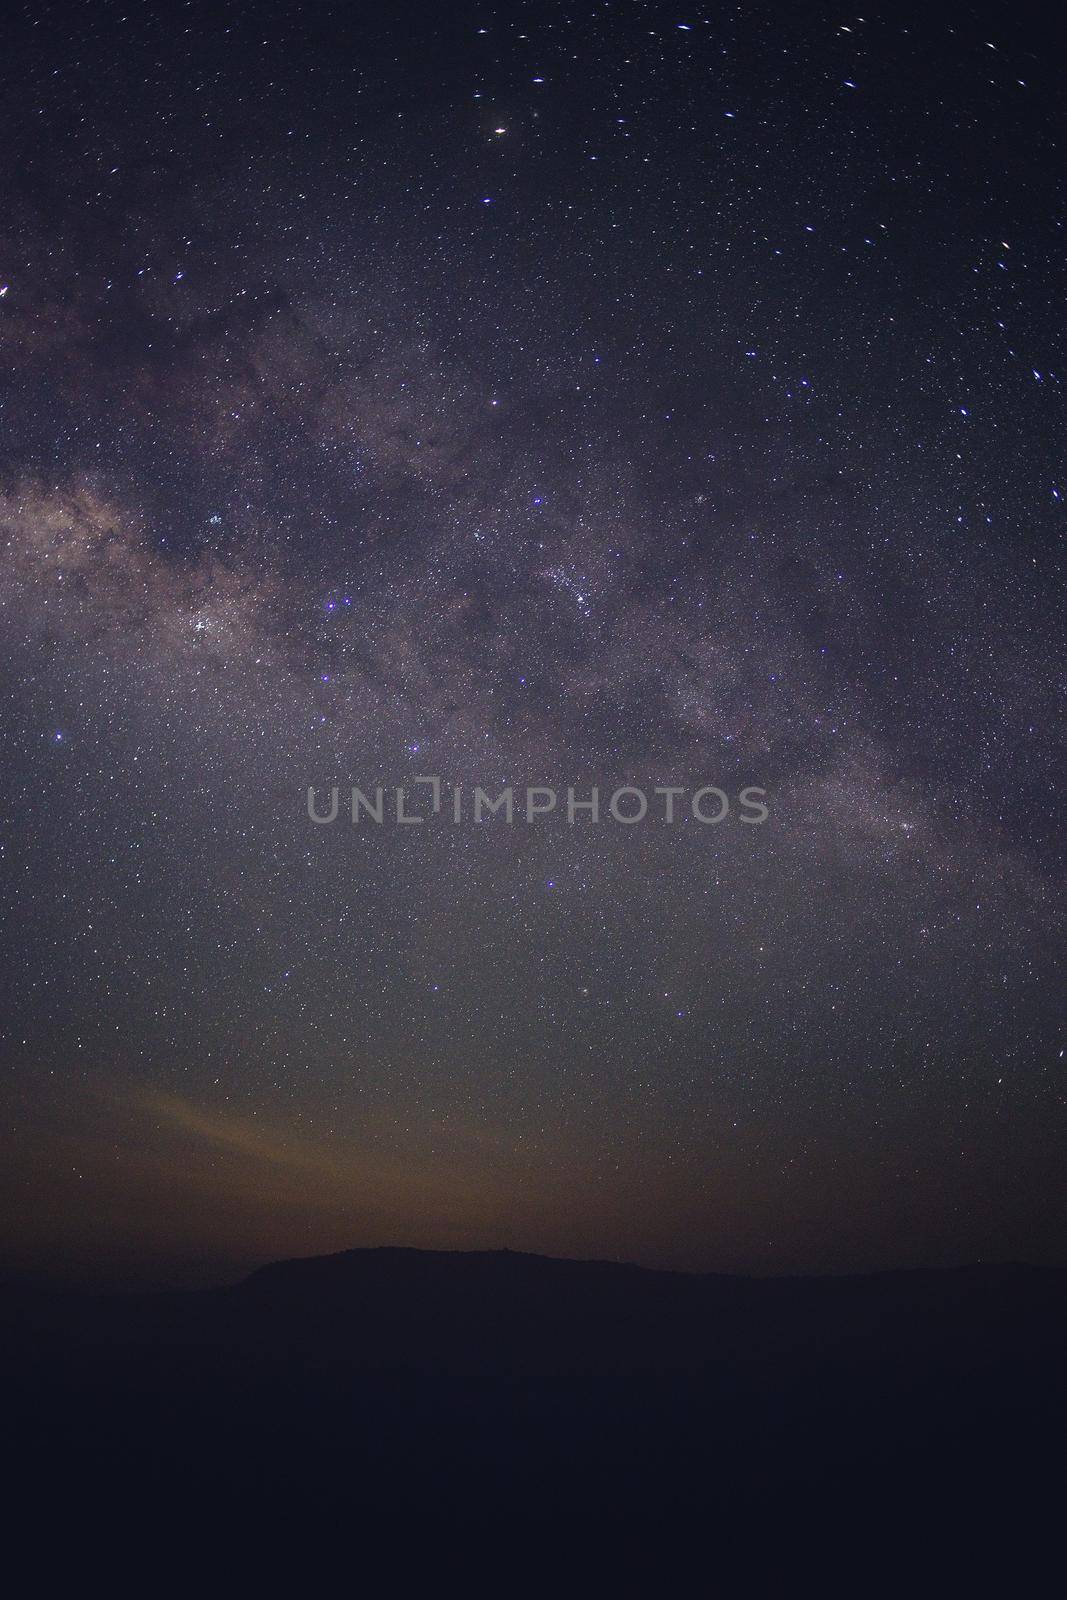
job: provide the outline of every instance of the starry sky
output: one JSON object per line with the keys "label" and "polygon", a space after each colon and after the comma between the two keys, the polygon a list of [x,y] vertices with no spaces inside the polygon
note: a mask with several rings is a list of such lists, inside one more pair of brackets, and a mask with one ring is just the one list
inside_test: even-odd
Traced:
{"label": "starry sky", "polygon": [[[265,1259],[373,1244],[527,1249],[738,1272],[816,1272],[1064,1256],[1061,774],[1065,206],[1060,58],[1036,8],[791,4],[125,5],[13,5],[3,39],[4,160],[0,181],[0,1264],[12,1272],[113,1285],[217,1282]],[[538,822],[316,827],[307,817],[307,787],[400,785],[429,772],[451,786],[763,786],[770,814],[763,826]]]}

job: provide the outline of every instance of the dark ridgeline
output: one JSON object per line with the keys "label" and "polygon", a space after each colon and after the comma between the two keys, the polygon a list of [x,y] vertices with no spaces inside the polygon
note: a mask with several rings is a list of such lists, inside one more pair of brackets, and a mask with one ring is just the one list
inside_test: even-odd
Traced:
{"label": "dark ridgeline", "polygon": [[42,1483],[82,1507],[217,1509],[290,1520],[333,1515],[472,1524],[576,1518],[621,1529],[711,1517],[736,1531],[827,1515],[858,1522],[892,1499],[913,1520],[1003,1517],[1012,1503],[1040,1521],[1055,1505],[1056,1475],[1048,1470],[1064,1414],[1063,1352],[1067,1271],[1020,1266],[986,1266],[819,1279],[759,1279],[691,1275],[510,1253],[442,1253],[380,1248],[275,1264],[226,1289],[107,1298],[9,1290],[4,1298],[5,1369],[15,1378],[12,1434],[27,1484]]}

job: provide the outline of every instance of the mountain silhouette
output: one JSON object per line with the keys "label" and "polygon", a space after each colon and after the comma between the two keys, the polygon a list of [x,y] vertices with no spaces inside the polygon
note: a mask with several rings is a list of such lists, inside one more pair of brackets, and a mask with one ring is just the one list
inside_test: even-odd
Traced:
{"label": "mountain silhouette", "polygon": [[719,1365],[831,1359],[841,1364],[946,1363],[956,1370],[1055,1353],[1061,1344],[1067,1306],[1067,1271],[1019,1265],[974,1266],[820,1278],[763,1278],[664,1271],[611,1262],[562,1259],[511,1251],[440,1252],[401,1248],[373,1248],[271,1263],[232,1287],[111,1297],[7,1291],[6,1334],[13,1351],[21,1340],[23,1359],[40,1359],[43,1351],[187,1351],[205,1358],[228,1351],[276,1360],[288,1353],[335,1368],[469,1374],[634,1373],[712,1374]]}
{"label": "mountain silhouette", "polygon": [[443,1252],[382,1248],[269,1264],[232,1286],[199,1291],[112,1296],[48,1293],[10,1287],[2,1294],[4,1370],[13,1378],[8,1429],[27,1481],[62,1485],[87,1518],[103,1516],[118,1503],[146,1519],[163,1507],[225,1505],[228,1515],[301,1519],[358,1515],[372,1523],[489,1525],[573,1518],[616,1528],[707,1517],[755,1539],[768,1516],[798,1529],[833,1504],[855,1532],[877,1503],[908,1504],[913,1519],[936,1515],[942,1532],[958,1518],[1040,1513],[1054,1495],[1053,1449],[1066,1415],[1063,1361],[1067,1271],[1010,1264],[822,1278],[765,1279],[659,1271],[610,1262],[564,1260],[511,1252]]}

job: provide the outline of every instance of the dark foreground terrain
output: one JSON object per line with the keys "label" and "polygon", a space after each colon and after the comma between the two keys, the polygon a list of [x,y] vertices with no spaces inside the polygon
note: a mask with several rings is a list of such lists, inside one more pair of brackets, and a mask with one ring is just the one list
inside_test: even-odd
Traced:
{"label": "dark foreground terrain", "polygon": [[1025,1267],[980,1267],[813,1280],[693,1276],[508,1253],[449,1254],[383,1249],[271,1265],[229,1289],[110,1298],[5,1291],[3,1340],[9,1458],[17,1471],[13,1526],[28,1529],[40,1521],[94,1547],[152,1530],[178,1547],[213,1525],[245,1539],[260,1557],[296,1529],[366,1541],[391,1531],[397,1560],[415,1545],[483,1530],[520,1539],[528,1557],[568,1528],[605,1541],[613,1553],[699,1547],[715,1570],[775,1561],[783,1572],[810,1572],[821,1552],[862,1549],[867,1593],[896,1560],[916,1562],[1007,1564],[1016,1581],[1061,1517],[1067,1272]]}

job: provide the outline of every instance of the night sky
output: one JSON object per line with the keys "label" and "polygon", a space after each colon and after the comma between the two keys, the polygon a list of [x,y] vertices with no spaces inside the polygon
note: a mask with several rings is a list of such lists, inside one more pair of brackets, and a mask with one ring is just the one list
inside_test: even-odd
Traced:
{"label": "night sky", "polygon": [[[0,1264],[19,1274],[117,1285],[219,1282],[263,1260],[371,1244],[520,1249],[738,1272],[815,1272],[1065,1256],[1061,855],[1057,835],[1064,655],[1057,553],[1066,509],[1062,52],[1027,8],[661,5],[13,5],[0,40],[0,903],[2,1118]],[[429,773],[463,788],[596,787],[765,788],[767,822],[526,820],[351,826],[343,797]],[[311,823],[306,790],[342,787],[341,820]]]}

